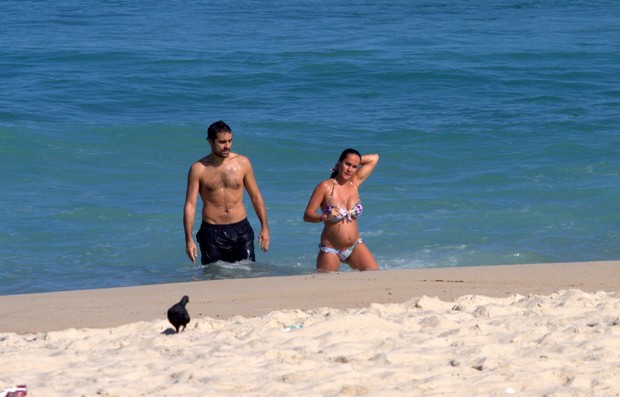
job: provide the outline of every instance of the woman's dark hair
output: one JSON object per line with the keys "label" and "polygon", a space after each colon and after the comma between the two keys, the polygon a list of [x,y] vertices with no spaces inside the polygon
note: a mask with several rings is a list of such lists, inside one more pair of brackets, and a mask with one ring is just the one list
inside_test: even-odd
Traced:
{"label": "woman's dark hair", "polygon": [[342,152],[336,165],[332,170],[332,173],[330,178],[334,178],[337,176],[338,172],[338,163],[342,162],[349,154],[353,154],[357,155],[360,159],[360,162],[362,157],[360,153],[356,150],[351,148],[347,148]]}

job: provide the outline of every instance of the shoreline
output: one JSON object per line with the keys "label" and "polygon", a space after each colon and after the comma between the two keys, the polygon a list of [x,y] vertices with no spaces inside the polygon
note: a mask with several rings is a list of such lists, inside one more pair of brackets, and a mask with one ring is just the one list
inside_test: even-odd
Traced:
{"label": "shoreline", "polygon": [[221,321],[235,316],[254,317],[282,310],[307,310],[325,307],[337,309],[360,308],[374,304],[403,303],[415,297],[436,297],[445,301],[453,300],[464,295],[480,295],[499,298],[517,294],[526,295],[531,294],[546,295],[559,290],[578,289],[587,292],[620,292],[620,261],[583,262],[415,269],[385,270],[367,272],[344,272],[324,274],[198,281],[141,286],[0,296],[0,333],[13,333],[22,334],[85,328],[108,328],[137,322],[165,319],[167,308],[189,294],[190,302],[187,306],[192,318],[210,317]]}
{"label": "shoreline", "polygon": [[[0,391],[24,384],[31,396],[59,397],[72,395],[95,396],[281,396],[296,395],[390,397],[477,396],[618,396],[620,385],[620,359],[616,351],[620,343],[620,261],[457,268],[396,270],[210,281],[0,297],[0,347]],[[187,307],[192,318],[186,329],[176,334],[164,312],[184,294],[191,296]]]}

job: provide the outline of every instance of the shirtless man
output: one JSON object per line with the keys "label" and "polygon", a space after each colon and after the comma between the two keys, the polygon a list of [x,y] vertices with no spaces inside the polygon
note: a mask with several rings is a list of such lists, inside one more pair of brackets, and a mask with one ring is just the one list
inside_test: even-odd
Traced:
{"label": "shirtless man", "polygon": [[232,132],[229,126],[221,120],[209,125],[207,139],[211,148],[211,153],[193,164],[189,170],[186,197],[184,208],[184,226],[187,256],[194,263],[197,257],[197,248],[192,236],[198,193],[203,202],[201,227],[196,236],[201,252],[201,262],[204,266],[217,261],[235,262],[243,260],[255,261],[254,244],[254,232],[248,220],[243,202],[244,187],[247,192],[261,224],[261,228],[258,238],[258,243],[264,252],[268,251],[270,237],[265,204],[258,188],[250,161],[247,157],[231,152],[232,142]]}

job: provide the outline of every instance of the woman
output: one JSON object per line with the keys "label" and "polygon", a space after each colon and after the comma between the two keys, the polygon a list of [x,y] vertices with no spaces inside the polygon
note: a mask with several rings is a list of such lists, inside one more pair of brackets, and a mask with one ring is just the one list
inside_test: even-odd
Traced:
{"label": "woman", "polygon": [[373,171],[379,160],[379,154],[369,154],[361,156],[359,152],[350,148],[343,151],[336,165],[330,178],[319,183],[314,190],[304,213],[304,221],[314,223],[320,222],[324,223],[317,259],[317,272],[334,272],[339,270],[340,262],[347,263],[352,269],[361,270],[378,270],[378,266],[372,254],[361,238],[359,233],[357,218],[362,214],[362,207],[358,189]]}

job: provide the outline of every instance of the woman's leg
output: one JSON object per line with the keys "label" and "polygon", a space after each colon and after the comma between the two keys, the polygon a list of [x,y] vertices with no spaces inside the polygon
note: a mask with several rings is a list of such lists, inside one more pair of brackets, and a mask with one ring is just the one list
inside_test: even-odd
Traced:
{"label": "woman's leg", "polygon": [[346,262],[353,269],[362,271],[369,270],[380,270],[372,254],[368,248],[365,243],[361,242],[356,245]]}
{"label": "woman's leg", "polygon": [[317,272],[335,272],[339,270],[340,261],[337,254],[320,251],[317,257],[317,264],[316,266]]}

